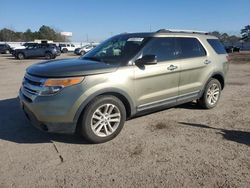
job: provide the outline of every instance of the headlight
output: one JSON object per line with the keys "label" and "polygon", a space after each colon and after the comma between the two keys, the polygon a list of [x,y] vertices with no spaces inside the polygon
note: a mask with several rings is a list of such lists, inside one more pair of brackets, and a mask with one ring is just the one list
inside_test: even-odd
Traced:
{"label": "headlight", "polygon": [[44,82],[43,87],[44,88],[40,91],[39,95],[43,96],[50,95],[54,94],[58,92],[62,89],[66,87],[67,87],[81,83],[83,81],[84,77],[70,77],[72,78],[68,78],[52,79],[48,79]]}

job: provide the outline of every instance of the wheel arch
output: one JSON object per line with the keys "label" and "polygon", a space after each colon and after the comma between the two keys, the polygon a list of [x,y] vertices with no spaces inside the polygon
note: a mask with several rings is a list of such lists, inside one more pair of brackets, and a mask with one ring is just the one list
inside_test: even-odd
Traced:
{"label": "wheel arch", "polygon": [[215,73],[211,76],[210,80],[212,78],[216,79],[220,82],[221,86],[222,91],[223,90],[225,85],[224,75],[223,77],[222,73]]}
{"label": "wheel arch", "polygon": [[126,92],[123,91],[118,89],[103,89],[105,90],[101,90],[91,95],[85,100],[82,103],[78,109],[76,113],[74,118],[74,122],[79,123],[80,118],[82,115],[86,106],[95,98],[99,96],[106,95],[111,95],[116,97],[121,100],[121,101],[124,105],[126,110],[127,115],[127,119],[135,114],[135,105],[133,101]]}
{"label": "wheel arch", "polygon": [[210,75],[208,79],[206,81],[200,93],[198,98],[202,97],[203,94],[205,90],[206,86],[208,83],[212,78],[216,79],[220,82],[222,91],[225,85],[225,80],[223,74],[224,73],[218,72],[214,72],[214,73]]}

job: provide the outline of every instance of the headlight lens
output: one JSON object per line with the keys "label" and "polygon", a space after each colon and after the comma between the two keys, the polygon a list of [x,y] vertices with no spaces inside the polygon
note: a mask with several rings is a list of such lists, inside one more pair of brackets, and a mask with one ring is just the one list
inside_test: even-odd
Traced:
{"label": "headlight lens", "polygon": [[85,77],[72,77],[68,78],[52,79],[48,79],[44,82],[42,91],[38,94],[42,96],[50,95],[54,94],[58,92],[62,89],[66,87],[78,84],[82,82],[84,78]]}
{"label": "headlight lens", "polygon": [[83,78],[84,77],[71,77],[71,78],[55,79],[48,79],[45,81],[44,86],[49,86],[47,87],[54,86],[60,86],[65,87],[77,84],[81,82],[82,82]]}

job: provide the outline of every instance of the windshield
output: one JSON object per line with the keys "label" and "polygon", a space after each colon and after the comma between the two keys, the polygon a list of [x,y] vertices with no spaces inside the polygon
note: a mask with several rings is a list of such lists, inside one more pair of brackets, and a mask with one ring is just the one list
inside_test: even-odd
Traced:
{"label": "windshield", "polygon": [[99,45],[81,58],[84,59],[88,59],[96,61],[99,61],[107,63],[114,64],[126,63],[139,52],[139,51],[145,44],[148,40],[148,38],[142,37],[132,37],[128,35],[119,35],[105,41],[101,44]]}

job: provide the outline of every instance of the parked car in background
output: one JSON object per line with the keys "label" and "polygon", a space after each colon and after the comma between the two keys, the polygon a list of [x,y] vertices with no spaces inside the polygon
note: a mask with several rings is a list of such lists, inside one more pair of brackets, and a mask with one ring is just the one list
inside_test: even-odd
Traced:
{"label": "parked car in background", "polygon": [[0,52],[1,54],[5,54],[10,53],[11,49],[11,47],[7,44],[0,44]]}
{"label": "parked car in background", "polygon": [[75,49],[74,53],[77,55],[84,55],[85,54],[97,46],[97,44],[88,44],[90,45],[86,45],[82,47],[78,48]]}
{"label": "parked car in background", "polygon": [[38,43],[36,42],[27,42],[21,45],[16,47],[12,47],[10,51],[10,52],[12,55],[14,51],[18,49],[24,49],[28,47],[36,46]]}
{"label": "parked car in background", "polygon": [[47,59],[53,59],[60,55],[61,53],[59,47],[58,47],[54,44],[35,44],[37,45],[28,46],[27,48],[23,49],[16,49],[13,53],[13,54],[16,58],[21,60],[22,59],[34,57],[44,57]]}
{"label": "parked car in background", "polygon": [[63,53],[72,52],[76,49],[76,46],[74,44],[66,43],[68,44],[63,43],[61,44],[59,44],[60,51]]}
{"label": "parked car in background", "polygon": [[227,53],[240,52],[240,47],[234,46],[226,46],[225,48]]}
{"label": "parked car in background", "polygon": [[214,108],[218,103],[225,84],[225,79],[228,69],[228,56],[224,47],[217,38],[206,33],[186,32],[174,32],[167,30],[161,30],[154,33],[128,33],[115,36],[107,40],[80,58],[76,59],[66,59],[55,61],[47,61],[39,64],[35,64],[26,69],[26,73],[19,93],[20,103],[29,120],[38,128],[48,132],[69,133],[79,133],[92,143],[100,143],[113,139],[122,129],[126,119],[152,111],[167,108],[196,100],[205,109]]}

